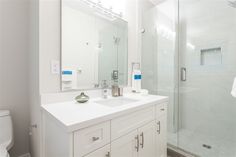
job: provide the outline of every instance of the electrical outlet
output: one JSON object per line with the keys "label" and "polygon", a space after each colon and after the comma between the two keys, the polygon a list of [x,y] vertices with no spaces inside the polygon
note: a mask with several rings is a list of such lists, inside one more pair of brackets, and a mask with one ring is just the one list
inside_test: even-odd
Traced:
{"label": "electrical outlet", "polygon": [[51,63],[51,73],[57,75],[61,74],[60,73],[60,62],[57,60],[52,60]]}

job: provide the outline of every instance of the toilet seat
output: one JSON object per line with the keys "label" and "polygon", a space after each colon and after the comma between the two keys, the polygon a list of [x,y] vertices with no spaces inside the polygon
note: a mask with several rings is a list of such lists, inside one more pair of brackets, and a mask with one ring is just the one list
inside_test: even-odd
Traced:
{"label": "toilet seat", "polygon": [[7,149],[2,146],[0,146],[0,157],[9,157],[9,155]]}
{"label": "toilet seat", "polygon": [[12,147],[14,143],[13,138],[13,131],[12,120],[10,115],[10,111],[6,110],[0,110],[0,141],[0,157],[10,157],[9,153],[8,152]]}

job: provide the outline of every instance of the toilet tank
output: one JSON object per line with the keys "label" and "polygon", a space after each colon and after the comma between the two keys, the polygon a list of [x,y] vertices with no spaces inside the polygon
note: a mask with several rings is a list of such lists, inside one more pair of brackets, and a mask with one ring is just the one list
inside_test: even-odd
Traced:
{"label": "toilet tank", "polygon": [[0,134],[0,146],[4,146],[8,149],[10,149],[10,148],[13,144],[13,130],[11,116],[10,117],[10,112],[6,110],[0,110],[0,131],[1,129]]}

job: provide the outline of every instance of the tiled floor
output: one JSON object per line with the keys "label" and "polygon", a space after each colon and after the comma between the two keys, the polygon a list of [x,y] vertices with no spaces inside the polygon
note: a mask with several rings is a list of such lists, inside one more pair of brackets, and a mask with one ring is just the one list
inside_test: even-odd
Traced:
{"label": "tiled floor", "polygon": [[[185,150],[194,154],[198,155],[202,157],[236,157],[236,141],[232,141],[223,139],[219,139],[207,136],[205,136],[196,132],[192,132],[187,130],[182,130],[177,134],[169,134],[168,141],[169,144],[176,146],[177,142],[178,142],[178,146],[184,150]],[[210,148],[203,147],[203,143],[212,147]],[[177,139],[178,136],[178,140]]]}

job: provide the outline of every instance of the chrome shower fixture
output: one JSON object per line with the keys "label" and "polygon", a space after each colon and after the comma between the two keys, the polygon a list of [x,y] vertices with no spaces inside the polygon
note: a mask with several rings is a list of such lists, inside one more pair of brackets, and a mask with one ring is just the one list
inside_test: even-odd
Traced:
{"label": "chrome shower fixture", "polygon": [[143,35],[146,31],[143,27],[140,31]]}
{"label": "chrome shower fixture", "polygon": [[236,0],[226,0],[228,1],[228,5],[232,7],[236,8]]}

